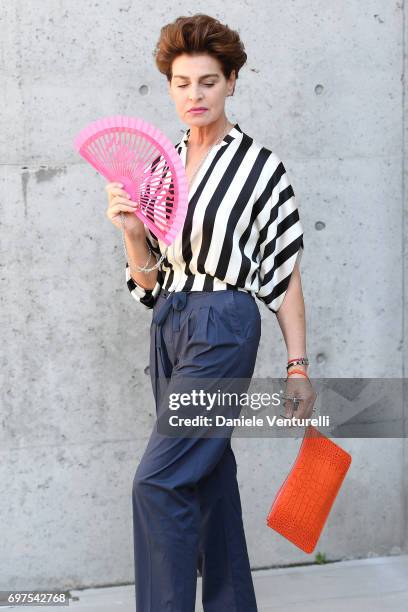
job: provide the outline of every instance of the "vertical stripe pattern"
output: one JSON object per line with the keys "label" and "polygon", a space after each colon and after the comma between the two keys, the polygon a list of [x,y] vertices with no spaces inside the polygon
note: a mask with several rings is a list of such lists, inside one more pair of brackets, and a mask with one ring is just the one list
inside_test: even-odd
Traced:
{"label": "vertical stripe pattern", "polygon": [[[284,299],[295,264],[300,262],[304,248],[302,227],[294,192],[283,164],[277,155],[248,136],[235,124],[222,142],[212,148],[190,185],[188,209],[184,224],[170,246],[158,272],[157,283],[153,289],[144,289],[133,280],[126,261],[126,282],[131,295],[147,309],[151,309],[162,287],[170,291],[215,291],[233,288],[250,293],[276,314]],[[166,245],[145,225],[146,242],[158,257],[165,252]],[[187,142],[191,130],[187,129],[181,141],[174,146],[186,168]]]}

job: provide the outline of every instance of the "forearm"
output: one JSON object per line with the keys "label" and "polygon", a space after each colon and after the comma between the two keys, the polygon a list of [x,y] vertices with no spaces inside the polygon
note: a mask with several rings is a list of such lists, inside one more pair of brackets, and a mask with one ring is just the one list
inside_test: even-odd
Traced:
{"label": "forearm", "polygon": [[[288,360],[298,357],[307,356],[306,347],[306,325],[305,308],[299,268],[295,265],[293,272],[284,300],[276,314],[285,342],[287,349],[287,356]],[[307,372],[308,367],[303,365],[295,366]]]}
{"label": "forearm", "polygon": [[[125,231],[125,237],[126,249],[128,254],[130,270],[130,274],[134,281],[144,289],[152,289],[156,286],[158,272],[157,268],[149,272],[139,272],[135,269],[135,265],[139,267],[145,267],[149,254],[149,250],[145,234],[138,232],[129,232]],[[147,265],[148,268],[152,267],[157,261],[153,250],[151,256],[149,263]]]}

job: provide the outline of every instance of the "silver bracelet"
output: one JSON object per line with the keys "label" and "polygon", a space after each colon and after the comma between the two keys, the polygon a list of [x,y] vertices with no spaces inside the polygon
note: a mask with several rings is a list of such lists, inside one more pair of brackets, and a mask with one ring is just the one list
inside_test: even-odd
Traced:
{"label": "silver bracelet", "polygon": [[159,267],[166,256],[168,247],[166,247],[164,254],[162,254],[160,258],[153,267],[149,268],[146,267],[151,259],[152,251],[149,244],[146,241],[149,251],[149,255],[145,265],[141,269],[139,266],[135,266],[131,265],[131,262],[127,252],[124,232],[125,224],[125,217],[122,211],[121,213],[122,231],[122,237],[125,256],[131,270],[134,269],[138,271],[147,273]]}

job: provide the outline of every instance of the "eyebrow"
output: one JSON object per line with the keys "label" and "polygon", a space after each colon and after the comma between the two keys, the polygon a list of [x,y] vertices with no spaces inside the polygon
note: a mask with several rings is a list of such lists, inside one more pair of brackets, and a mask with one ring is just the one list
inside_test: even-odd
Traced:
{"label": "eyebrow", "polygon": [[[210,74],[202,75],[200,78],[215,77],[219,78],[218,77],[220,76],[216,73],[214,73]],[[179,78],[186,79],[190,78],[188,76],[180,75],[173,75],[174,78]]]}

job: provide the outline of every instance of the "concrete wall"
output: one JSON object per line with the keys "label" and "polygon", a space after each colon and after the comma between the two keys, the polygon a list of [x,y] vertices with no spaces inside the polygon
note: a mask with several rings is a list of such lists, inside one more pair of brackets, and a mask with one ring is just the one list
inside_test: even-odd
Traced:
{"label": "concrete wall", "polygon": [[[153,423],[154,406],[148,369],[150,314],[132,300],[124,281],[124,259],[120,234],[106,218],[105,181],[76,155],[71,140],[89,121],[113,113],[140,115],[164,130],[174,143],[184,129],[167,94],[165,80],[155,67],[151,55],[162,25],[179,15],[192,14],[191,3],[98,2],[1,0],[0,144],[2,393],[0,439],[0,587],[11,589],[115,584],[133,581],[131,482]],[[385,0],[327,2],[322,0],[268,1],[234,3],[196,2],[193,11],[213,14],[241,32],[249,58],[239,77],[234,98],[228,98],[226,115],[246,132],[278,152],[290,173],[306,233],[302,272],[308,323],[307,341],[313,377],[399,377],[405,374],[407,329],[405,273],[407,269],[405,183],[405,3]],[[399,439],[338,441],[353,454],[353,463],[318,547],[330,559],[397,553],[407,549],[407,443]],[[292,462],[300,441],[235,438],[234,443],[252,568],[314,561],[264,525],[271,500]],[[276,318],[258,302],[262,315],[262,336],[255,376],[283,376],[286,351]]]}

